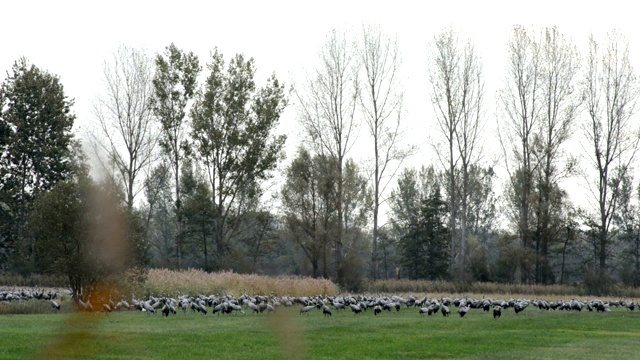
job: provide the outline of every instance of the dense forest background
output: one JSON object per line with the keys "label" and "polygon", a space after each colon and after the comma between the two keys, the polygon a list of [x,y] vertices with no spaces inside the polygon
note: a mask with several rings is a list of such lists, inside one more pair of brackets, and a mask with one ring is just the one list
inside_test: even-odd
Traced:
{"label": "dense forest background", "polygon": [[[294,84],[285,84],[274,74],[264,79],[256,79],[258,60],[242,54],[226,56],[217,48],[204,60],[172,43],[156,55],[121,44],[104,63],[103,89],[93,104],[90,132],[74,134],[74,101],[64,94],[63,79],[21,57],[8,72],[0,88],[0,270],[14,274],[63,273],[73,286],[96,282],[103,274],[155,267],[269,274],[297,274],[334,279],[346,289],[358,290],[365,280],[400,278],[540,284],[578,284],[603,293],[613,284],[640,286],[640,190],[634,167],[640,136],[636,107],[640,89],[625,36],[614,31],[601,38],[589,37],[587,50],[582,52],[556,28],[514,27],[507,46],[503,81],[496,94],[486,94],[483,61],[473,43],[450,27],[442,30],[430,41],[425,83],[435,120],[428,127],[429,151],[407,141],[400,41],[374,26],[364,26],[359,33],[333,30],[319,48],[317,65],[306,69],[307,77]],[[282,113],[292,107],[303,134],[278,132]],[[587,198],[572,199],[570,187],[587,183]],[[303,137],[294,153],[284,153],[291,136]],[[488,104],[495,104],[495,113],[488,113]],[[89,156],[98,160],[91,169]]]}

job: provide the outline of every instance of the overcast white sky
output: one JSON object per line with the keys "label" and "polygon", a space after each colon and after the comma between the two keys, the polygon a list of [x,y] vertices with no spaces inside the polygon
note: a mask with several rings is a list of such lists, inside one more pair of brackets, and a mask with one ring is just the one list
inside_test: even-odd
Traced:
{"label": "overcast white sky", "polygon": [[[555,25],[581,48],[585,46],[590,32],[600,36],[615,28],[630,38],[633,61],[639,71],[640,21],[637,9],[632,2],[614,1],[396,1],[348,1],[344,0],[308,1],[117,1],[13,1],[0,3],[0,81],[4,80],[14,61],[23,55],[32,63],[60,77],[68,96],[74,98],[79,127],[84,128],[92,121],[91,100],[100,94],[103,63],[120,43],[145,49],[151,54],[160,52],[172,41],[181,49],[197,54],[203,66],[208,60],[210,50],[217,46],[227,58],[239,52],[255,58],[259,82],[273,72],[288,85],[302,78],[302,69],[313,71],[308,64],[313,62],[329,31],[334,28],[360,30],[363,23],[378,24],[389,34],[398,36],[404,61],[403,66],[407,128],[423,151],[412,161],[418,165],[431,162],[428,146],[424,141],[428,135],[429,121],[433,121],[433,113],[429,99],[426,63],[427,47],[435,33],[448,26],[472,36],[483,60],[486,78],[486,100],[488,123],[494,124],[495,91],[504,81],[505,46],[514,24],[539,27]],[[283,118],[283,130],[290,131],[295,128],[295,111],[290,107]],[[491,143],[494,138],[489,133],[487,141]]]}

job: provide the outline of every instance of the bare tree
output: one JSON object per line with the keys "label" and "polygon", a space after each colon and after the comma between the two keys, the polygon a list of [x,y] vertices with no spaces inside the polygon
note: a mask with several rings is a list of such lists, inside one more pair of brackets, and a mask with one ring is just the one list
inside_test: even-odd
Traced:
{"label": "bare tree", "polygon": [[[540,106],[539,101],[541,89],[538,75],[540,71],[538,44],[522,26],[515,26],[513,33],[508,45],[508,71],[505,87],[499,92],[501,109],[502,113],[498,121],[500,142],[504,155],[505,163],[515,204],[513,218],[522,242],[523,248],[527,249],[530,245],[531,201],[531,195],[533,187],[533,178],[536,166],[533,154],[533,144],[539,119]],[[529,275],[527,270],[522,272],[523,280]],[[520,264],[523,269],[526,264]]]}
{"label": "bare tree", "polygon": [[638,82],[629,58],[628,41],[622,36],[614,32],[606,37],[604,47],[600,47],[592,35],[589,40],[589,53],[586,62],[586,77],[584,83],[584,99],[588,116],[582,127],[584,153],[591,169],[595,171],[595,177],[591,172],[585,175],[596,206],[598,219],[594,221],[597,227],[597,251],[599,276],[606,275],[608,253],[612,238],[610,231],[613,218],[618,209],[621,181],[631,170],[631,166],[637,152],[640,139],[637,122],[633,117],[637,98],[639,94]]}
{"label": "bare tree", "polygon": [[579,55],[575,46],[554,28],[547,28],[542,30],[538,44],[540,58],[539,63],[540,109],[538,125],[533,153],[536,164],[535,184],[537,189],[534,203],[535,225],[534,237],[536,256],[536,282],[548,283],[553,281],[548,258],[550,244],[561,237],[558,231],[564,229],[563,220],[560,214],[565,203],[566,193],[559,188],[559,181],[574,173],[576,162],[566,154],[565,145],[573,130],[580,102],[579,92],[575,91],[579,67]]}
{"label": "bare tree", "polygon": [[[434,37],[435,45],[430,59],[429,76],[432,88],[431,98],[435,111],[438,129],[445,141],[446,150],[439,153],[447,171],[447,191],[449,195],[449,207],[450,211],[449,226],[451,230],[451,265],[455,267],[459,274],[463,273],[466,265],[467,252],[466,235],[467,226],[468,202],[471,193],[470,176],[471,167],[481,159],[482,151],[482,101],[484,93],[484,82],[482,74],[482,65],[473,45],[469,40],[463,40],[451,29],[447,29]],[[460,224],[456,225],[459,218]]]}
{"label": "bare tree", "polygon": [[576,163],[565,151],[566,143],[570,137],[580,101],[576,86],[576,78],[579,68],[579,56],[576,48],[555,28],[544,28],[537,34],[517,25],[509,44],[509,70],[506,85],[500,93],[502,116],[500,123],[500,138],[510,179],[510,193],[513,209],[513,219],[522,241],[522,247],[525,252],[521,258],[522,281],[554,282],[549,263],[549,245],[561,238],[567,204],[567,194],[560,186],[560,181],[573,173]]}
{"label": "bare tree", "polygon": [[295,91],[299,105],[300,120],[315,151],[321,154],[327,154],[336,160],[336,168],[338,179],[337,201],[338,223],[338,234],[335,239],[335,254],[336,270],[340,267],[342,256],[342,241],[344,222],[343,195],[343,171],[347,154],[354,144],[359,126],[356,116],[359,89],[358,82],[357,62],[352,42],[348,40],[345,34],[334,30],[328,38],[320,53],[320,66],[314,77],[307,82],[304,87],[304,93],[301,88]]}
{"label": "bare tree", "polygon": [[373,234],[371,264],[371,271],[374,281],[378,276],[377,265],[379,259],[378,248],[380,206],[386,201],[384,194],[393,177],[405,159],[415,152],[415,148],[411,146],[402,147],[402,132],[401,128],[403,92],[399,80],[399,68],[402,62],[399,52],[398,42],[396,38],[392,38],[383,34],[379,28],[370,26],[363,28],[363,43],[359,51],[364,73],[363,89],[360,93],[360,99],[365,120],[373,142],[373,207],[372,211],[373,225]]}
{"label": "bare tree", "polygon": [[105,61],[103,75],[104,93],[94,101],[94,114],[97,120],[98,131],[92,133],[95,151],[100,150],[106,152],[108,161],[102,163],[104,168],[111,167],[115,170],[115,180],[124,188],[126,196],[125,201],[128,208],[133,209],[135,198],[143,189],[140,176],[148,165],[153,161],[154,150],[157,142],[156,130],[151,105],[151,100],[153,96],[153,68],[150,58],[142,51],[121,44],[114,53],[109,61]]}

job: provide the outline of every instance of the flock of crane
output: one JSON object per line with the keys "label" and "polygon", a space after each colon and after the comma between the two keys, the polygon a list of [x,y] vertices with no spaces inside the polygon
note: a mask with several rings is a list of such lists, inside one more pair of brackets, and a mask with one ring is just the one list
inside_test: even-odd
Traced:
{"label": "flock of crane", "polygon": [[[307,315],[313,311],[321,311],[325,317],[330,317],[335,312],[351,311],[354,315],[362,314],[370,308],[375,316],[388,312],[399,311],[404,308],[409,309],[417,309],[417,313],[421,316],[441,315],[446,317],[452,315],[451,307],[456,307],[459,316],[463,317],[472,309],[480,309],[492,313],[494,318],[500,318],[503,312],[512,307],[516,314],[530,307],[542,310],[557,310],[609,312],[612,307],[624,307],[633,312],[639,304],[633,301],[621,300],[602,301],[597,299],[586,301],[575,300],[565,301],[530,300],[525,299],[495,300],[489,298],[477,299],[465,297],[455,298],[430,298],[426,296],[419,299],[413,296],[370,296],[362,295],[294,297],[287,296],[263,295],[251,296],[244,294],[238,297],[227,295],[179,295],[175,297],[156,297],[152,296],[145,300],[140,300],[133,298],[129,301],[123,299],[116,303],[109,298],[95,306],[88,300],[77,299],[76,303],[80,311],[101,311],[105,312],[135,310],[149,314],[160,313],[166,317],[180,313],[223,314],[271,313],[280,307],[300,306],[299,315]],[[0,290],[0,303],[9,304],[15,301],[38,300],[49,301],[54,311],[60,311],[60,301],[64,300],[64,295],[59,295],[58,291],[45,291],[37,289],[32,291],[26,290]]]}

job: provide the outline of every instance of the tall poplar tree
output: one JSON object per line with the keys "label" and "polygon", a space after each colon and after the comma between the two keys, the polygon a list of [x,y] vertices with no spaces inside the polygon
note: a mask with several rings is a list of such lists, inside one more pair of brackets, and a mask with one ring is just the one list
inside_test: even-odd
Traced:
{"label": "tall poplar tree", "polygon": [[195,93],[197,84],[197,77],[201,69],[197,56],[192,53],[187,53],[177,48],[173,43],[165,49],[164,54],[158,54],[155,61],[156,71],[153,82],[154,90],[153,107],[154,113],[161,124],[161,132],[160,145],[169,162],[174,177],[175,201],[175,210],[178,227],[176,245],[177,266],[181,268],[182,252],[182,235],[180,180],[180,168],[187,148],[185,119],[188,112],[188,107]]}
{"label": "tall poplar tree", "polygon": [[211,194],[213,239],[216,253],[217,266],[221,266],[233,238],[237,237],[241,218],[260,197],[261,193],[260,184],[271,176],[283,154],[286,136],[274,133],[287,103],[285,87],[273,73],[262,87],[256,85],[254,59],[240,54],[235,55],[225,68],[223,55],[217,49],[212,52],[211,60],[207,65],[210,72],[202,89],[197,95],[191,114],[193,147],[195,157],[203,164]]}

